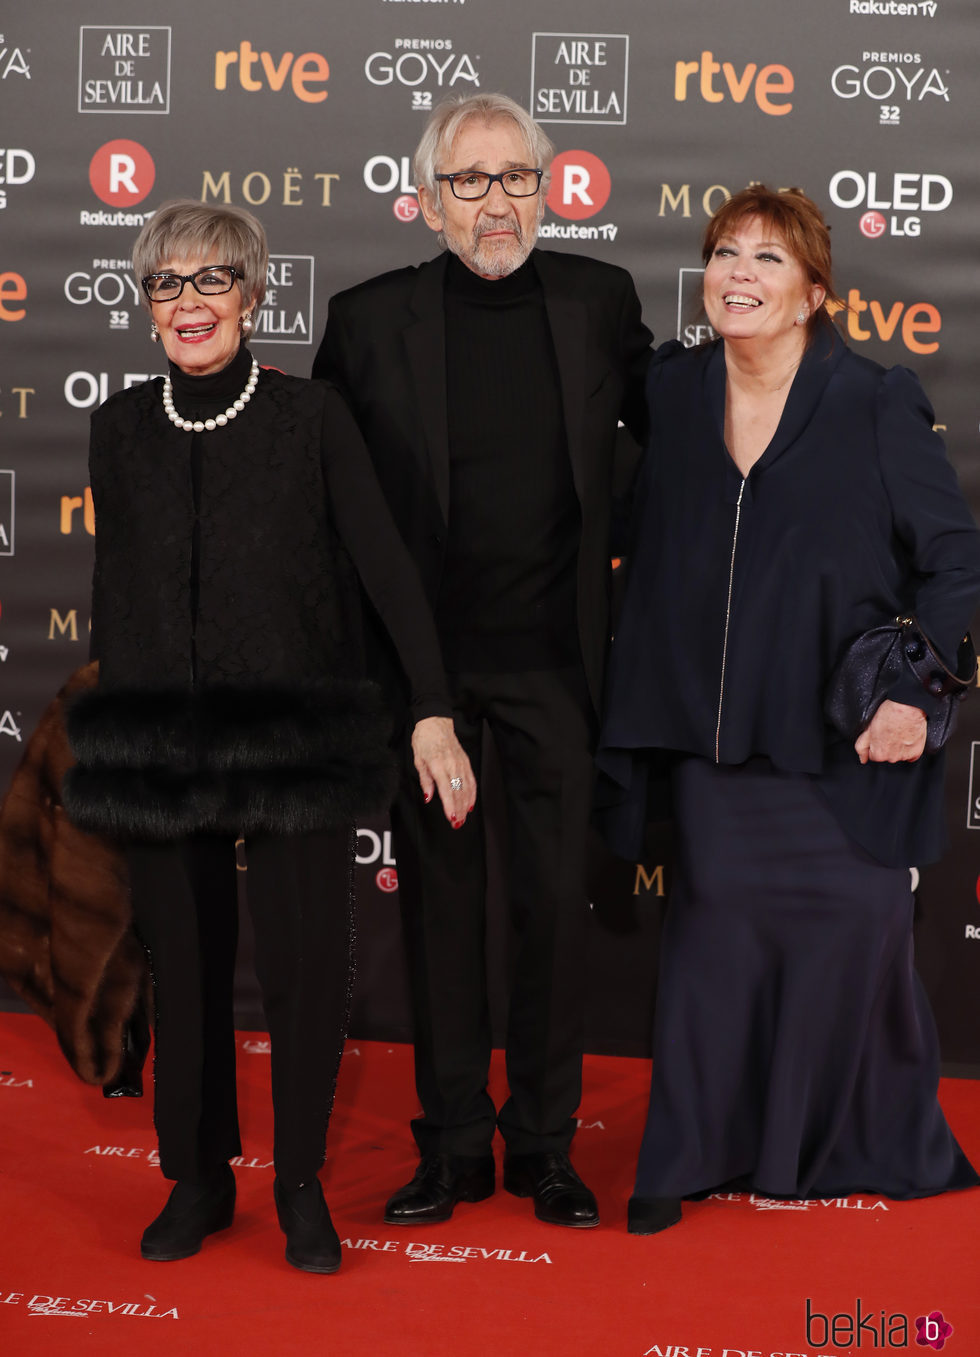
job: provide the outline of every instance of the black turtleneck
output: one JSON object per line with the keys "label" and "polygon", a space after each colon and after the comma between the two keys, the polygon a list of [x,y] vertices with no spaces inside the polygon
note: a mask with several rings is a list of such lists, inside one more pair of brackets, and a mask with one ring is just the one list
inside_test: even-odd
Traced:
{"label": "black turtleneck", "polygon": [[[253,355],[242,342],[237,352],[227,366],[217,372],[198,376],[187,373],[171,360],[169,366],[175,410],[184,418],[207,418],[223,412],[240,396],[248,380]],[[194,432],[190,438],[190,471],[194,516],[191,548],[190,593],[192,668],[195,673],[197,668],[195,642],[199,601],[200,571],[200,508],[205,440],[210,434]]]}
{"label": "black turtleneck", "polygon": [[561,400],[560,379],[540,283],[530,259],[506,278],[485,280],[452,256],[448,261],[445,289],[448,414],[450,446],[450,507],[447,552],[436,616],[448,669],[500,672],[570,663],[578,653],[575,622],[575,567],[580,519],[568,455]]}

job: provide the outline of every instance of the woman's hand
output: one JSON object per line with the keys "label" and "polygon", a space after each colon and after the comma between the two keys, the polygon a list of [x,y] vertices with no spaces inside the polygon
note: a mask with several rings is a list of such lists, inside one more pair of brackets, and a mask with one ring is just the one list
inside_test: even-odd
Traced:
{"label": "woman's hand", "polygon": [[920,708],[894,702],[886,699],[879,707],[865,731],[859,736],[854,746],[861,763],[916,761],[923,753],[927,732],[926,715]]}
{"label": "woman's hand", "polygon": [[421,720],[415,725],[412,735],[412,747],[415,765],[426,803],[432,799],[434,788],[438,791],[446,817],[455,828],[461,827],[476,801],[476,782],[468,757],[456,737],[452,720],[444,717],[429,717]]}

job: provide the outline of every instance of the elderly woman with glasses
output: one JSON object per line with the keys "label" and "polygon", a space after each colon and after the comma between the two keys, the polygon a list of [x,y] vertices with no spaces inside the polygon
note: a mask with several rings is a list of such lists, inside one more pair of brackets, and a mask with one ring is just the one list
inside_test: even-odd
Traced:
{"label": "elderly woman with glasses", "polygon": [[193,1255],[207,1235],[232,1224],[236,1182],[228,1160],[240,1154],[232,1000],[239,881],[243,881],[256,937],[256,967],[271,1039],[276,1206],[290,1264],[309,1272],[334,1272],[341,1252],[318,1180],[351,997],[354,819],[385,807],[391,791],[387,711],[363,671],[358,578],[391,636],[412,691],[415,762],[426,803],[437,789],[447,820],[461,826],[475,800],[475,785],[466,755],[456,741],[433,622],[351,416],[333,388],[259,367],[246,346],[265,290],[268,249],[261,225],[246,211],[177,200],[159,209],[136,240],[134,262],[169,373],[111,397],[93,416],[89,468],[97,521],[92,620],[93,654],[100,664],[99,686],[76,702],[68,721],[76,765],[65,782],[65,805],[75,823],[123,842],[128,862],[135,929],[150,958],[155,1004],[155,1119],[163,1174],[176,1182],[166,1205],[142,1236],[142,1257],[162,1261]]}

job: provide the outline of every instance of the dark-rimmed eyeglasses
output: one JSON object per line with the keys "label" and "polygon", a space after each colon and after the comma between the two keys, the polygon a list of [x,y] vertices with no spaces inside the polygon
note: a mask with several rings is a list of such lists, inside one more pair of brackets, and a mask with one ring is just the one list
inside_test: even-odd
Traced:
{"label": "dark-rimmed eyeglasses", "polygon": [[477,171],[468,171],[434,175],[437,181],[449,183],[453,195],[458,199],[469,201],[481,199],[488,194],[493,183],[499,182],[504,192],[511,197],[521,198],[533,196],[538,193],[543,173],[542,169],[520,168],[507,170],[494,174]]}
{"label": "dark-rimmed eyeglasses", "polygon": [[222,294],[231,290],[236,280],[242,277],[241,273],[232,266],[207,266],[187,275],[181,275],[171,272],[154,273],[142,278],[141,283],[145,293],[151,303],[175,300],[181,296],[185,284],[190,282],[198,293],[205,296]]}

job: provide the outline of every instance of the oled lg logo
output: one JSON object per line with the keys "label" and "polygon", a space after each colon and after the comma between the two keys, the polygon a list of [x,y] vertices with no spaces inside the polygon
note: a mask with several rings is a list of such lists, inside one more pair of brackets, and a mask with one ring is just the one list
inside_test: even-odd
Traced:
{"label": "oled lg logo", "polygon": [[[394,893],[398,888],[396,861],[392,849],[391,832],[387,829],[380,834],[372,829],[361,828],[357,830],[358,849],[355,860],[358,865],[365,866],[380,862],[380,866],[375,876],[375,883],[378,889],[385,893]],[[367,847],[362,847],[362,840]]]}
{"label": "oled lg logo", "polygon": [[7,206],[7,187],[19,187],[33,181],[37,164],[32,153],[24,149],[0,148],[0,210]]}
{"label": "oled lg logo", "polygon": [[369,191],[376,194],[397,193],[392,205],[393,213],[397,220],[406,223],[414,221],[419,213],[417,193],[412,181],[411,163],[409,156],[402,156],[398,159],[385,155],[375,155],[366,160],[363,171],[363,182]]}
{"label": "oled lg logo", "polygon": [[863,173],[853,170],[841,170],[830,180],[829,195],[834,205],[845,210],[864,209],[859,218],[859,229],[867,238],[876,239],[884,235],[918,237],[921,233],[924,215],[944,212],[953,200],[953,188],[949,179],[943,175],[897,172],[889,178],[874,171]]}
{"label": "oled lg logo", "polygon": [[[720,104],[728,98],[739,104],[745,103],[751,93],[757,107],[762,113],[772,116],[784,116],[792,111],[793,106],[788,97],[795,89],[794,75],[787,66],[780,64],[767,64],[760,69],[756,63],[750,62],[739,72],[731,62],[717,62],[711,50],[704,50],[697,61],[676,61],[674,95],[675,101],[686,102],[692,77],[696,78],[695,92],[706,102]],[[716,77],[720,75],[722,79],[716,83]]]}
{"label": "oled lg logo", "polygon": [[[547,196],[547,206],[557,215],[571,222],[578,222],[596,215],[607,204],[611,191],[611,177],[605,163],[597,156],[588,151],[573,150],[560,153],[551,164],[551,181]],[[570,238],[577,239],[615,239],[619,227],[611,223],[587,226],[564,226],[548,222],[540,228],[539,234],[542,239]]]}

